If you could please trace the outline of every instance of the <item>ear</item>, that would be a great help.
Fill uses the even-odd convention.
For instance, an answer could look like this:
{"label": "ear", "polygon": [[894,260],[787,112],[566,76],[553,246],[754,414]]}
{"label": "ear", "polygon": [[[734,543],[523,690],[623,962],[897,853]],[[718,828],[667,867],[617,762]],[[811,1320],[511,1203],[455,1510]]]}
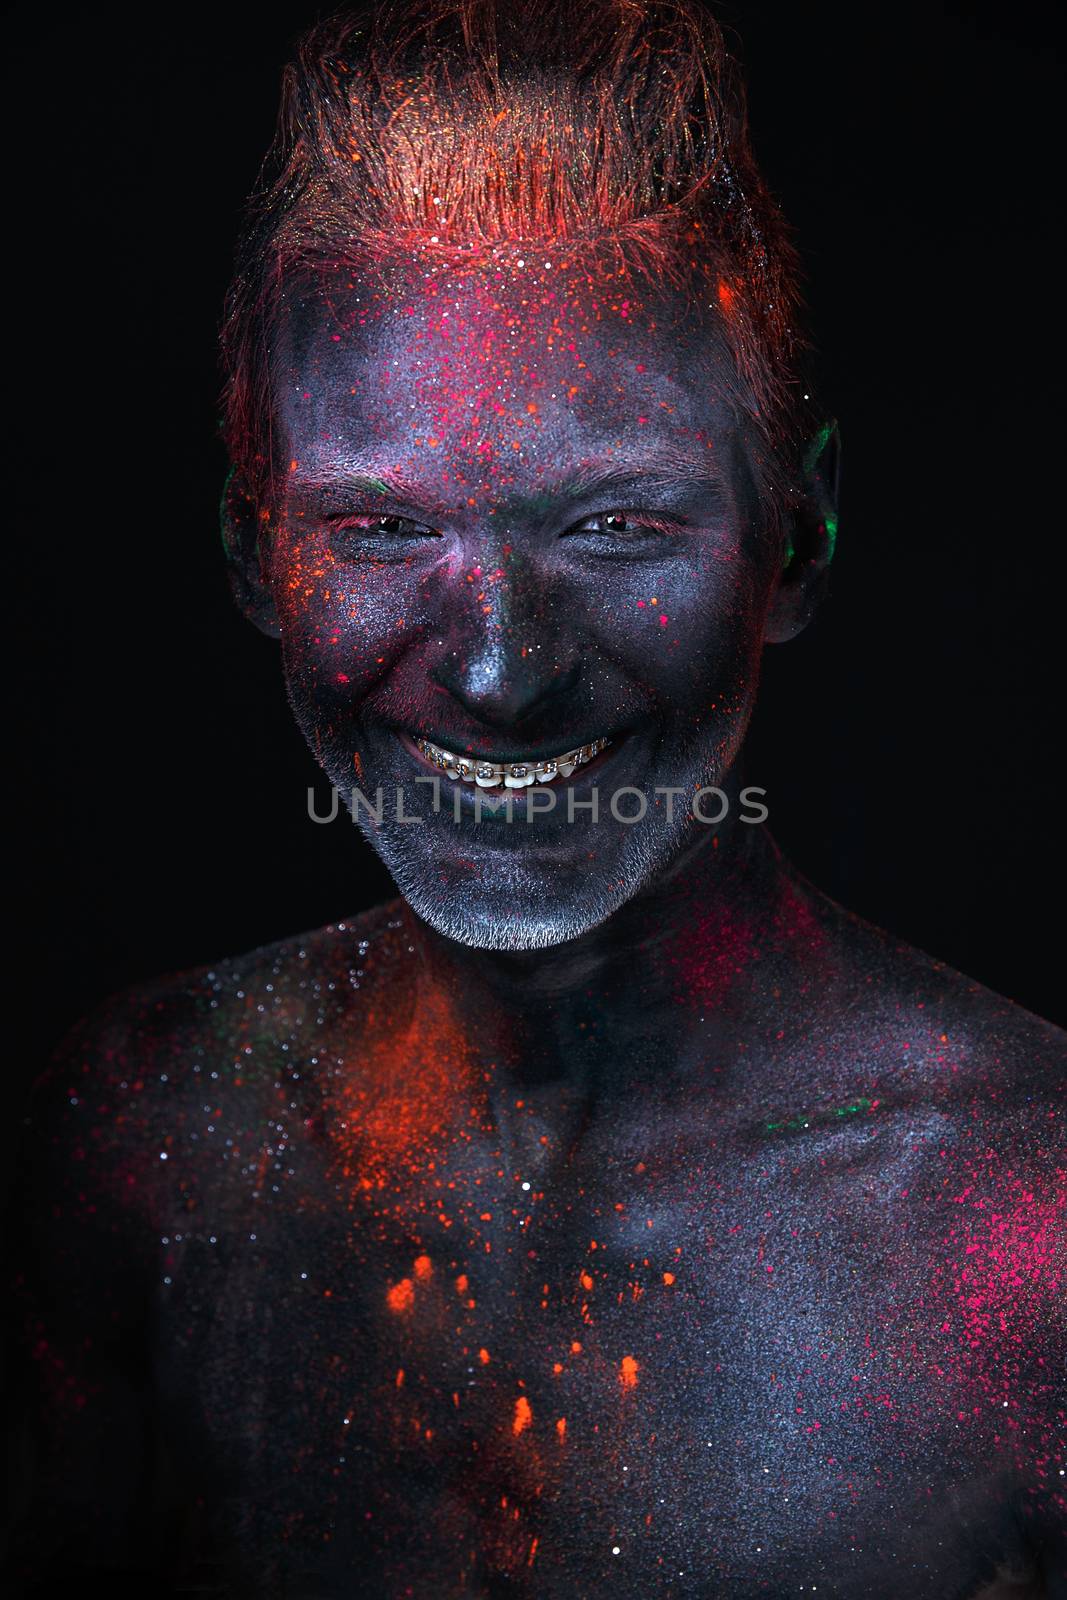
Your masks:
{"label": "ear", "polygon": [[808,624],[825,592],[837,535],[840,464],[840,439],[836,422],[831,421],[821,428],[803,457],[796,501],[787,510],[782,567],[768,608],[764,637],[767,643],[785,642],[795,637]]}
{"label": "ear", "polygon": [[226,480],[220,508],[221,530],[232,592],[243,614],[270,638],[280,638],[281,632],[270,586],[267,565],[267,537],[269,525],[236,469],[231,468]]}

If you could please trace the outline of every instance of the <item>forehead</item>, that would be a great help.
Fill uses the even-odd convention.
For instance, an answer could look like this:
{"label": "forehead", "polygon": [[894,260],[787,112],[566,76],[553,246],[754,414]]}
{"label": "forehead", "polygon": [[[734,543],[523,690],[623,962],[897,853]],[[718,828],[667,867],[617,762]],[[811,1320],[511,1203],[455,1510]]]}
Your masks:
{"label": "forehead", "polygon": [[737,459],[739,431],[735,371],[715,313],[622,276],[565,269],[542,252],[475,269],[417,270],[414,266],[357,275],[341,271],[285,296],[271,360],[275,409],[285,450],[304,476],[329,478],[382,466],[499,490],[585,463],[655,459],[667,471],[673,459],[701,460],[720,472]]}

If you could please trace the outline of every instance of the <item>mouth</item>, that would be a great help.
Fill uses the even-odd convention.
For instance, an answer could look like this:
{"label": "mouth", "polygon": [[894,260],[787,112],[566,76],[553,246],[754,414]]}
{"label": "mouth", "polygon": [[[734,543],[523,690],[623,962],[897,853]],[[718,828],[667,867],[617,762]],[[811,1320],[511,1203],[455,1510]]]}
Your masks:
{"label": "mouth", "polygon": [[457,783],[467,783],[482,789],[503,789],[520,790],[535,784],[549,784],[570,778],[577,769],[593,760],[612,743],[605,736],[552,757],[523,759],[501,763],[457,755],[422,738],[414,738],[412,742],[418,751],[430,765]]}

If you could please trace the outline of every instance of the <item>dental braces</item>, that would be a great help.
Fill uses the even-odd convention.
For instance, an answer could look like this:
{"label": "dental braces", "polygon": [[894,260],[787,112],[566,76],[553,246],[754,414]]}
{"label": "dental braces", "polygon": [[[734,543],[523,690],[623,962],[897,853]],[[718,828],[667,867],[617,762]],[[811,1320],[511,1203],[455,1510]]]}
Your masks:
{"label": "dental braces", "polygon": [[501,785],[513,789],[523,788],[536,782],[547,783],[559,778],[568,778],[579,767],[601,752],[611,742],[606,738],[600,738],[557,757],[542,761],[523,761],[501,764],[457,756],[423,739],[416,739],[417,748],[433,765],[454,780],[472,783],[483,789]]}

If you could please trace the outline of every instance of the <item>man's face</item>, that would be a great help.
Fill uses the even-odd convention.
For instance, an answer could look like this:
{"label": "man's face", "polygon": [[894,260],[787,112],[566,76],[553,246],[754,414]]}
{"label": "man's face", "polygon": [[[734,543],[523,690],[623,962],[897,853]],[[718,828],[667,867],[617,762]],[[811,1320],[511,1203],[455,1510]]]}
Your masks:
{"label": "man's face", "polygon": [[[708,318],[700,324],[669,299],[559,268],[549,250],[477,270],[354,279],[344,273],[285,309],[274,365],[275,411],[287,470],[274,521],[269,567],[291,704],[315,755],[340,793],[384,791],[384,821],[360,820],[412,908],[441,931],[474,946],[530,949],[584,934],[650,885],[707,826],[691,819],[693,792],[722,781],[738,752],[754,697],[766,610],[781,554],[762,522],[745,443],[728,400],[731,365]],[[641,791],[648,806],[633,825],[612,816],[610,800],[623,786]],[[564,757],[601,740],[607,745],[568,774]],[[396,821],[396,786],[418,823]],[[441,810],[432,811],[432,786],[414,782],[438,774]],[[616,802],[627,817],[641,809],[633,793]],[[597,790],[597,821],[586,804]]]}

